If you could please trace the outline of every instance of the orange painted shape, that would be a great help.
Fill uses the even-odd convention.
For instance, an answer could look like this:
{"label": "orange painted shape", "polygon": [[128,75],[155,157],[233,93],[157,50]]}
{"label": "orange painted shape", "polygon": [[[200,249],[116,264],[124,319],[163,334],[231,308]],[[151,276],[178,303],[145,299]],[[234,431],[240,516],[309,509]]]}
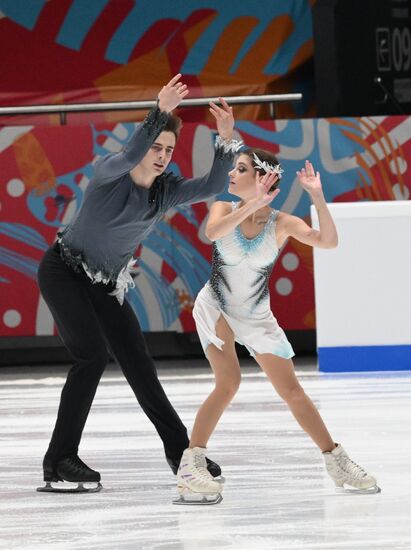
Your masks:
{"label": "orange painted shape", "polygon": [[295,69],[299,68],[302,64],[308,60],[313,58],[314,52],[314,42],[312,38],[300,46],[295,55],[291,63],[289,68],[288,73],[290,73]]}
{"label": "orange painted shape", "polygon": [[291,35],[294,29],[294,23],[292,19],[289,15],[282,15],[273,19],[253,46],[251,50],[246,54],[236,72],[235,76],[245,78],[249,81],[261,80],[265,81],[269,81],[273,79],[273,75],[263,75],[264,68],[274,55]]}
{"label": "orange painted shape", "polygon": [[[360,155],[356,152],[356,158],[357,162],[367,173],[373,184],[368,184],[366,179],[360,171],[359,176],[362,183],[363,184],[361,188],[363,190],[365,198],[371,201],[376,200],[372,193],[373,189],[378,189],[374,181],[373,176],[367,165],[365,163]],[[376,198],[378,199],[378,193]]]}
{"label": "orange painted shape", "polygon": [[16,162],[18,168],[22,179],[27,189],[35,191],[37,195],[45,195],[56,186],[56,179],[54,169],[47,156],[45,151],[40,143],[32,133],[27,133],[16,140],[13,144]]}
{"label": "orange painted shape", "polygon": [[365,197],[364,193],[361,186],[359,182],[357,180],[356,185],[356,191],[358,200],[363,200]]}
{"label": "orange painted shape", "polygon": [[[387,172],[381,160],[377,156],[373,148],[369,145],[367,141],[353,133],[348,131],[341,132],[347,137],[353,141],[358,143],[370,154],[374,161],[376,166],[378,169],[388,193],[390,199],[393,198],[392,190],[389,185],[389,181]],[[370,176],[372,174],[370,169],[362,159],[358,152],[356,155],[357,163],[363,167],[367,172]],[[376,182],[373,177],[369,179],[371,179],[374,192],[380,197],[376,200],[382,200],[382,198]]]}
{"label": "orange painted shape", "polygon": [[353,122],[349,120],[336,117],[330,117],[325,120],[327,120],[332,124],[334,124],[351,128],[360,132],[361,132],[361,130],[360,125]]}
{"label": "orange painted shape", "polygon": [[[133,60],[126,65],[120,67],[95,80],[94,84],[99,87],[101,96],[105,101],[125,99],[131,100],[150,99],[155,98],[159,90],[172,76],[170,69],[170,62],[165,43],[164,44]],[[212,14],[202,20],[186,29],[183,34],[187,50],[188,51],[217,15]]]}
{"label": "orange painted shape", "polygon": [[217,79],[221,80],[226,74],[226,78],[230,79],[229,71],[245,40],[254,28],[258,25],[259,21],[256,17],[246,16],[239,17],[229,23],[221,35],[209,57],[208,61],[199,77],[211,83]]}
{"label": "orange painted shape", "polygon": [[214,12],[197,23],[193,25],[191,25],[184,31],[183,35],[185,40],[186,46],[188,50],[193,46],[200,36],[206,29],[214,20],[218,16],[218,12]]}
{"label": "orange painted shape", "polygon": [[360,154],[356,151],[355,156],[358,165],[365,171],[369,178],[369,182],[366,180],[361,172],[359,172],[359,175],[364,187],[363,188],[369,200],[382,200],[381,194],[378,187],[377,183],[375,180],[374,175],[370,168]]}
{"label": "orange painted shape", "polygon": [[303,316],[303,324],[309,329],[315,329],[316,327],[316,321],[315,310],[311,310]]}
{"label": "orange painted shape", "polygon": [[[395,173],[394,175],[398,177],[398,181],[400,186],[400,191],[404,196],[405,190],[405,182],[403,176],[400,171],[399,163],[399,159],[405,160],[404,156],[401,153],[401,148],[399,142],[395,146],[390,136],[383,126],[380,124],[379,129],[380,133],[386,140],[390,149],[390,151],[395,167]],[[392,173],[389,161],[388,154],[386,159],[389,171]]]}
{"label": "orange painted shape", "polygon": [[[368,123],[365,117],[362,120],[363,123],[369,130],[376,143],[379,144],[384,154],[383,160],[378,159],[378,165],[382,174],[383,182],[389,198],[393,200],[394,198],[392,187],[390,183],[388,174],[390,170],[388,158],[389,152],[384,144],[383,136],[380,131],[380,127],[376,124],[376,128],[373,128],[370,123]],[[374,158],[378,158],[376,154]]]}

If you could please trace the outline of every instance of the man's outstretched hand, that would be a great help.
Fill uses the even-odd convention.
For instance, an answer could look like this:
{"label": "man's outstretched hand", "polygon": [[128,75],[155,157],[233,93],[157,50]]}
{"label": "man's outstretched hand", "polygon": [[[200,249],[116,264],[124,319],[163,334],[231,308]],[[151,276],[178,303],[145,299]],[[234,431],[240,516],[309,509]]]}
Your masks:
{"label": "man's outstretched hand", "polygon": [[217,129],[219,134],[221,138],[228,141],[232,139],[234,127],[234,118],[232,109],[224,99],[220,97],[219,100],[221,104],[221,107],[215,103],[211,101],[209,110],[216,120]]}
{"label": "man's outstretched hand", "polygon": [[179,81],[182,76],[179,72],[162,88],[158,95],[159,105],[160,110],[168,113],[175,109],[189,92],[187,85],[186,85]]}

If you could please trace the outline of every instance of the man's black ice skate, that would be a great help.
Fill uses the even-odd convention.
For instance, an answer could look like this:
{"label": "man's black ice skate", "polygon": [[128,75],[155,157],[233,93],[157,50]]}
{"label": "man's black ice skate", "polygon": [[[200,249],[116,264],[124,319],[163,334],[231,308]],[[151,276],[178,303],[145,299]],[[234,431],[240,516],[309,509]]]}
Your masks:
{"label": "man's black ice skate", "polygon": [[[55,464],[44,458],[43,467],[45,486],[37,488],[37,491],[42,492],[75,493],[80,493],[97,492],[102,489],[100,473],[89,468],[78,456],[74,455],[61,459]],[[77,483],[77,487],[56,487],[51,484],[54,482],[61,482],[59,481]]]}
{"label": "man's black ice skate", "polygon": [[[225,480],[221,473],[222,473],[221,468],[218,464],[206,457],[207,469],[211,475],[215,478],[220,478],[219,481],[223,483]],[[180,463],[180,459],[170,458],[166,456],[167,462],[175,475],[177,475],[178,468]]]}
{"label": "man's black ice skate", "polygon": [[221,468],[218,464],[206,457],[207,469],[211,475],[215,478],[221,478],[221,480],[225,480],[221,474],[222,473]]}

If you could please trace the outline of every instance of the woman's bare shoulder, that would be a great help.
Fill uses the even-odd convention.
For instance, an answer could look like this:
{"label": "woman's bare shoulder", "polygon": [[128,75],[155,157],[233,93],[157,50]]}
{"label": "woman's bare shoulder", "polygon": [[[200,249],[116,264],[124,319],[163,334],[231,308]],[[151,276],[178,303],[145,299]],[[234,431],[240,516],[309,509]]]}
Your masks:
{"label": "woman's bare shoulder", "polygon": [[226,213],[231,211],[232,209],[232,203],[227,201],[216,201],[211,205],[210,210],[210,212],[215,212]]}
{"label": "woman's bare shoulder", "polygon": [[299,219],[298,217],[288,213],[282,211],[278,211],[277,218],[277,223],[281,225],[286,225],[291,223],[291,224],[295,221]]}

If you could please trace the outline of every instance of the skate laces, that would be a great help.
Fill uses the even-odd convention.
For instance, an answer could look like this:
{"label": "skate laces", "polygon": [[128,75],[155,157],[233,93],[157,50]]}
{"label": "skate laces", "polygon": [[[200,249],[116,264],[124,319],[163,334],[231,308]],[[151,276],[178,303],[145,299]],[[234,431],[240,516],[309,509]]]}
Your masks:
{"label": "skate laces", "polygon": [[88,468],[81,460],[79,457],[75,457],[71,456],[66,459],[69,463],[71,467],[72,466],[76,469],[74,470],[80,471],[84,469],[85,468],[89,469]]}
{"label": "skate laces", "polygon": [[343,471],[350,475],[354,478],[358,479],[360,478],[367,477],[367,472],[360,466],[352,460],[346,454],[341,456],[339,461],[339,465]]}
{"label": "skate laces", "polygon": [[210,473],[208,471],[206,467],[206,464],[204,456],[195,454],[194,457],[194,468],[196,469],[196,473],[201,479],[205,481],[209,481],[212,477]]}

